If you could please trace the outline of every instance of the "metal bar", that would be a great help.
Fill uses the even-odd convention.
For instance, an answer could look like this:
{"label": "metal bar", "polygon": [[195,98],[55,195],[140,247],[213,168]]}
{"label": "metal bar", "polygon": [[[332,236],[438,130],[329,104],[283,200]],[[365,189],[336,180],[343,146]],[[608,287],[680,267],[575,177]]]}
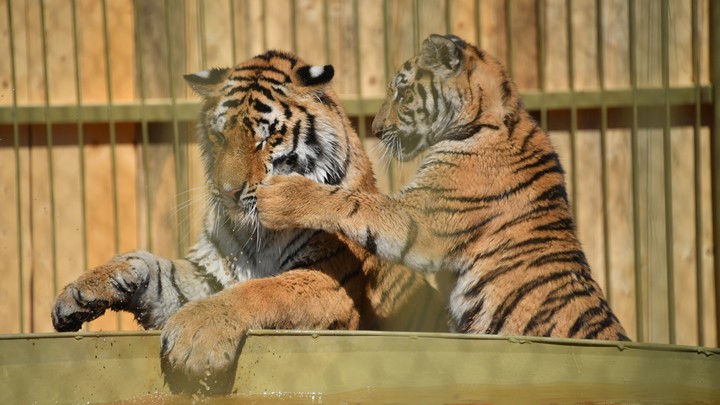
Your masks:
{"label": "metal bar", "polygon": [[[383,42],[385,58],[385,74],[386,86],[390,84],[393,76],[390,58],[390,44],[389,39],[391,34],[390,29],[390,23],[389,0],[383,0]],[[388,167],[388,183],[391,191],[395,190],[396,183],[395,176],[395,167],[391,163]],[[373,110],[375,111],[379,110],[379,108]]]}
{"label": "metal bar", "polygon": [[540,115],[541,127],[547,130],[547,107],[545,103],[545,91],[546,83],[545,65],[546,53],[544,36],[546,27],[545,20],[545,13],[544,0],[536,0],[536,18],[537,52],[537,63],[538,85],[540,100]]}
{"label": "metal bar", "polygon": [[[51,230],[52,279],[53,291],[53,295],[57,295],[58,289],[57,250],[56,236],[57,227],[56,220],[54,171],[52,119],[47,113],[45,118],[48,160],[48,171],[50,202]],[[49,79],[47,38],[45,16],[45,1],[41,0],[40,5],[41,31],[41,38],[43,55],[42,58],[44,78],[43,81],[44,93],[44,106],[47,112],[50,108],[50,94]]]}
{"label": "metal bar", "polygon": [[670,125],[671,111],[667,93],[670,85],[669,80],[669,7],[668,0],[661,0],[661,26],[662,84],[664,92],[664,105],[665,113],[663,127],[663,147],[664,173],[664,184],[666,240],[666,250],[668,297],[669,340],[672,345],[676,343],[675,285],[674,274],[674,234],[673,230],[672,177],[671,134]]}
{"label": "metal bar", "polygon": [[704,266],[703,253],[703,226],[702,203],[702,182],[701,176],[702,170],[701,127],[702,119],[700,86],[701,82],[700,75],[700,56],[701,52],[700,39],[699,0],[693,0],[691,14],[692,24],[692,51],[693,79],[695,86],[695,121],[693,127],[694,169],[694,191],[695,229],[696,285],[696,301],[698,345],[705,346],[705,330],[704,319],[705,315],[704,302],[704,283],[703,270]]}
{"label": "metal bar", "polygon": [[475,11],[476,11],[475,15],[476,37],[476,44],[478,48],[482,49],[482,21],[481,0],[475,0]]}
{"label": "metal bar", "polygon": [[633,241],[634,251],[635,289],[636,299],[635,303],[636,317],[636,340],[642,343],[645,339],[644,324],[645,307],[643,297],[643,292],[641,258],[640,223],[639,216],[641,208],[639,201],[639,167],[638,156],[639,152],[638,139],[638,102],[636,36],[635,11],[635,0],[629,0],[629,62],[632,108],[631,149],[632,184],[633,208]]}
{"label": "metal bar", "polygon": [[297,35],[297,7],[296,0],[291,0],[291,22],[290,20],[291,28],[291,47],[293,52],[297,52],[298,48]]}
{"label": "metal bar", "polygon": [[720,208],[720,162],[720,103],[718,99],[720,99],[720,5],[716,2],[710,1],[710,29],[711,33],[710,42],[711,79],[713,90],[713,123],[711,141],[712,187],[713,227],[713,244],[715,287],[716,319],[716,331],[717,345],[720,345]]}
{"label": "metal bar", "polygon": [[331,55],[330,36],[330,29],[329,24],[330,26],[329,7],[329,0],[323,0],[323,13],[324,29],[323,34],[325,50],[325,54],[327,63],[331,63],[332,59]]}
{"label": "metal bar", "polygon": [[237,57],[237,43],[236,36],[235,17],[236,13],[235,12],[235,0],[228,0],[230,13],[229,16],[230,21],[231,37],[231,46],[232,64],[238,64]]}
{"label": "metal bar", "polygon": [[[178,120],[176,113],[176,98],[175,87],[173,81],[174,75],[173,50],[171,24],[169,9],[170,4],[170,0],[165,0],[165,23],[166,37],[168,82],[170,95],[170,99],[172,107],[171,114],[173,133],[173,151],[175,168],[176,198],[176,203],[178,207],[184,206],[183,200],[187,197],[181,188],[182,186],[180,152],[180,146]],[[182,231],[182,221],[179,214],[176,220],[178,234],[177,243],[178,254],[182,256],[185,252],[183,247],[185,239]]]}
{"label": "metal bar", "polygon": [[[66,105],[52,105],[46,113],[44,106],[31,105],[19,106],[14,110],[10,107],[0,107],[0,124],[12,124],[15,119],[21,122],[31,124],[43,124],[47,113],[54,123],[72,123],[81,108],[85,123],[106,123],[110,116],[114,117],[115,122],[139,122],[143,116],[149,121],[170,121],[174,115],[181,121],[196,121],[199,111],[199,106],[196,100],[176,100],[175,105],[168,99],[147,99],[143,102],[116,102],[110,108],[105,104],[84,103],[80,108],[76,104]],[[600,108],[602,98],[607,108],[633,108],[633,90],[606,90],[603,95],[600,91],[544,92],[530,89],[520,92],[524,104],[528,110],[539,110],[544,107],[547,111],[554,110],[589,109]],[[635,89],[635,105],[645,107],[664,107],[664,90],[659,88]],[[675,87],[667,90],[668,100],[671,106],[693,106],[695,102],[695,87]],[[340,99],[350,115],[356,115],[360,112],[356,97]],[[701,105],[710,104],[712,91],[711,86],[701,86],[699,90]],[[374,111],[382,104],[383,98],[365,98],[364,103],[367,111]],[[392,72],[388,66],[389,76],[388,80],[392,79]]]}
{"label": "metal bar", "polygon": [[[109,129],[111,153],[111,168],[114,228],[114,254],[120,253],[120,231],[119,206],[117,172],[116,147],[116,133],[115,122],[111,111],[109,111],[108,123]],[[107,0],[102,0],[101,4],[104,52],[107,99],[107,104],[108,108],[112,106],[113,101],[112,90],[112,81],[111,66],[109,44],[109,34],[107,14]],[[117,329],[122,330],[122,319],[121,315],[118,311],[115,315]]]}
{"label": "metal bar", "polygon": [[419,6],[419,0],[413,0],[413,40],[414,54],[418,54],[420,50],[420,29]]}
{"label": "metal bar", "polygon": [[604,25],[604,17],[602,7],[602,0],[596,0],[596,18],[597,40],[596,44],[597,54],[598,82],[601,95],[600,111],[601,113],[600,142],[601,165],[600,169],[601,179],[601,183],[603,242],[603,253],[605,284],[605,292],[606,298],[610,303],[612,299],[612,274],[610,266],[609,226],[608,193],[607,154],[607,139],[608,113],[604,95],[606,90],[605,75]]}
{"label": "metal bar", "polygon": [[353,0],[353,20],[354,28],[355,46],[356,78],[356,88],[358,108],[358,129],[360,138],[363,142],[368,134],[366,134],[365,115],[363,93],[362,73],[360,31],[360,13],[359,0]]}
{"label": "metal bar", "polygon": [[205,4],[204,0],[197,0],[196,4],[197,20],[198,20],[197,27],[197,31],[199,47],[198,48],[198,58],[199,70],[203,70],[207,68],[207,44],[206,31]]}
{"label": "metal bar", "polygon": [[514,77],[513,53],[512,38],[512,0],[505,0],[505,29],[506,49],[507,67],[510,77]]}
{"label": "metal bar", "polygon": [[88,249],[87,226],[87,214],[84,149],[85,145],[84,136],[84,130],[82,102],[82,96],[81,67],[79,55],[80,54],[78,25],[77,18],[77,0],[72,0],[72,22],[75,70],[76,92],[76,105],[78,109],[77,119],[78,145],[80,173],[81,199],[81,218],[82,228],[81,232],[82,242],[82,269],[88,269]]}
{"label": "metal bar", "polygon": [[134,10],[135,41],[137,72],[137,86],[139,94],[140,105],[139,116],[135,121],[140,121],[141,126],[142,148],[142,161],[146,216],[146,249],[152,251],[153,246],[152,231],[152,206],[150,197],[151,191],[149,175],[150,171],[149,162],[150,156],[148,121],[145,115],[146,109],[146,99],[144,79],[142,40],[142,14],[140,11],[140,3],[144,0],[134,0],[133,8]]}
{"label": "metal bar", "polygon": [[570,147],[571,181],[572,188],[571,197],[572,201],[571,208],[574,220],[579,226],[579,218],[577,214],[577,197],[578,193],[576,145],[577,127],[577,108],[576,101],[577,95],[575,91],[574,55],[573,30],[572,0],[566,0],[566,28],[568,52],[568,83],[570,98],[570,111],[571,115],[570,132]]}
{"label": "metal bar", "polygon": [[[25,333],[25,305],[23,261],[23,244],[22,211],[20,148],[20,140],[19,121],[16,116],[12,120],[15,163],[15,180],[17,224],[18,292],[18,316],[19,322],[18,329],[20,333]],[[8,41],[10,53],[11,77],[12,89],[11,93],[12,101],[12,111],[16,110],[18,105],[17,96],[17,85],[15,51],[14,39],[12,1],[7,1],[6,4],[8,28]]]}
{"label": "metal bar", "polygon": [[111,166],[112,186],[113,204],[114,232],[114,250],[115,254],[119,253],[120,248],[119,243],[120,226],[119,215],[119,206],[117,176],[116,149],[116,134],[115,121],[113,116],[111,107],[113,103],[111,66],[109,44],[109,34],[107,16],[107,0],[102,0],[101,4],[102,8],[103,38],[105,63],[106,65],[105,73],[107,97],[108,115],[108,121],[111,151]]}
{"label": "metal bar", "polygon": [[452,24],[452,4],[451,0],[445,0],[445,12],[444,10],[445,18],[445,24],[446,32],[447,34],[451,34],[453,33]]}

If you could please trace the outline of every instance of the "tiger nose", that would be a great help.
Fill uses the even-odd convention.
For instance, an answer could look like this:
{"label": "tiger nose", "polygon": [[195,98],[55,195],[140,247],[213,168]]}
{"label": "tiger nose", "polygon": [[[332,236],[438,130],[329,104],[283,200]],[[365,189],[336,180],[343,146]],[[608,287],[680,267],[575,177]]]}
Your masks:
{"label": "tiger nose", "polygon": [[225,189],[224,194],[234,201],[239,201],[242,192],[242,188],[234,188],[236,189],[226,190]]}
{"label": "tiger nose", "polygon": [[376,117],[373,121],[371,128],[372,134],[376,137],[380,139],[382,139],[382,134],[383,136],[382,129],[382,122]]}

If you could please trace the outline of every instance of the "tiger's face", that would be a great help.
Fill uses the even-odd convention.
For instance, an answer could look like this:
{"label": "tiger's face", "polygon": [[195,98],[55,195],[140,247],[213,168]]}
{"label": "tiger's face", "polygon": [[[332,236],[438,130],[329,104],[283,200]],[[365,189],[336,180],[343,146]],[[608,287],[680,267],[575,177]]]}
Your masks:
{"label": "tiger's face", "polygon": [[[515,114],[519,100],[515,87],[498,61],[453,35],[442,36],[432,35],[423,42],[421,53],[405,62],[388,87],[387,96],[373,122],[373,133],[401,160],[408,160],[441,141],[463,140],[473,136],[484,126],[497,129]],[[497,94],[503,97],[491,96]]]}
{"label": "tiger's face", "polygon": [[186,81],[205,100],[200,125],[200,145],[211,195],[211,202],[220,206],[237,225],[258,226],[255,193],[257,186],[268,176],[298,174],[326,184],[338,184],[344,181],[347,172],[349,150],[344,127],[346,119],[338,108],[337,98],[328,86],[334,72],[332,66],[311,66],[289,53],[270,51],[230,69],[215,69],[185,76]]}

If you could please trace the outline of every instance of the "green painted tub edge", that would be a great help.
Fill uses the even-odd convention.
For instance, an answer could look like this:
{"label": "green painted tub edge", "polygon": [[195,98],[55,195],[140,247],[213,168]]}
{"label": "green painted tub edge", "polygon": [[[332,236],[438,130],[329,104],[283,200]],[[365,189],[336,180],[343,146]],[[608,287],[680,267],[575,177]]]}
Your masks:
{"label": "green painted tub edge", "polygon": [[[235,381],[235,393],[250,395],[303,395],[343,393],[372,388],[418,388],[473,385],[525,386],[547,384],[630,384],[640,386],[674,385],[716,394],[720,401],[720,349],[686,346],[540,338],[462,335],[458,334],[325,331],[275,331],[255,330],[249,332],[241,349]],[[114,332],[110,333],[71,333],[0,335],[0,404],[46,404],[110,402],[168,390],[160,372],[158,332]]]}

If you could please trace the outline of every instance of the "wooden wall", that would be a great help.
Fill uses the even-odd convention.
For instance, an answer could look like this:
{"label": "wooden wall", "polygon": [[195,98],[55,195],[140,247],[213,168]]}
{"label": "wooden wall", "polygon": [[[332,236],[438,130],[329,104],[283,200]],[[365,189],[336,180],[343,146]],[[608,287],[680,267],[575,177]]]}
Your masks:
{"label": "wooden wall", "polygon": [[[342,0],[223,0],[147,1],[119,0],[0,0],[0,108],[38,105],[82,105],[166,102],[173,95],[180,100],[197,100],[184,85],[180,74],[217,66],[229,66],[270,48],[294,50],[310,63],[332,63],[337,70],[334,86],[344,100],[382,99],[387,79],[430,33],[451,32],[479,45],[505,62],[512,61],[511,71],[522,91],[550,91],[628,89],[631,83],[628,1],[603,0],[599,9],[594,0],[515,0],[510,3],[499,0],[364,0],[358,3]],[[49,309],[58,288],[117,253],[140,247],[168,257],[178,257],[188,248],[200,228],[204,196],[202,167],[193,138],[193,121],[84,123],[81,116],[50,124],[0,124],[0,197],[6,209],[0,210],[0,249],[5,258],[0,280],[0,333],[51,331]],[[711,222],[709,128],[703,125],[696,136],[690,119],[675,119],[670,135],[671,161],[663,161],[663,129],[655,124],[656,113],[642,108],[638,113],[637,152],[637,196],[633,196],[632,135],[628,109],[610,112],[618,117],[601,136],[601,108],[578,111],[576,132],[570,110],[548,111],[546,123],[567,172],[580,235],[594,272],[631,335],[653,342],[669,342],[668,308],[675,308],[677,343],[717,345]],[[672,88],[709,83],[708,0],[698,0],[700,25],[693,27],[691,1],[669,1],[669,78]],[[660,1],[636,0],[637,83],[640,88],[662,85]],[[368,138],[365,144],[376,162],[377,179],[384,191],[398,190],[412,175],[417,163],[396,164],[382,161],[375,141]],[[136,329],[130,316],[109,314],[91,324],[91,330]],[[667,236],[664,171],[672,171],[672,234]],[[668,256],[673,259],[675,303],[668,303]],[[699,40],[699,77],[693,74],[693,28]],[[641,254],[637,263],[633,244],[637,231]],[[673,238],[673,255],[666,255],[667,237]],[[696,168],[700,169],[700,188],[693,181]],[[78,24],[73,26],[73,3]],[[598,30],[598,9],[603,15]],[[633,205],[639,208],[636,220]]]}

